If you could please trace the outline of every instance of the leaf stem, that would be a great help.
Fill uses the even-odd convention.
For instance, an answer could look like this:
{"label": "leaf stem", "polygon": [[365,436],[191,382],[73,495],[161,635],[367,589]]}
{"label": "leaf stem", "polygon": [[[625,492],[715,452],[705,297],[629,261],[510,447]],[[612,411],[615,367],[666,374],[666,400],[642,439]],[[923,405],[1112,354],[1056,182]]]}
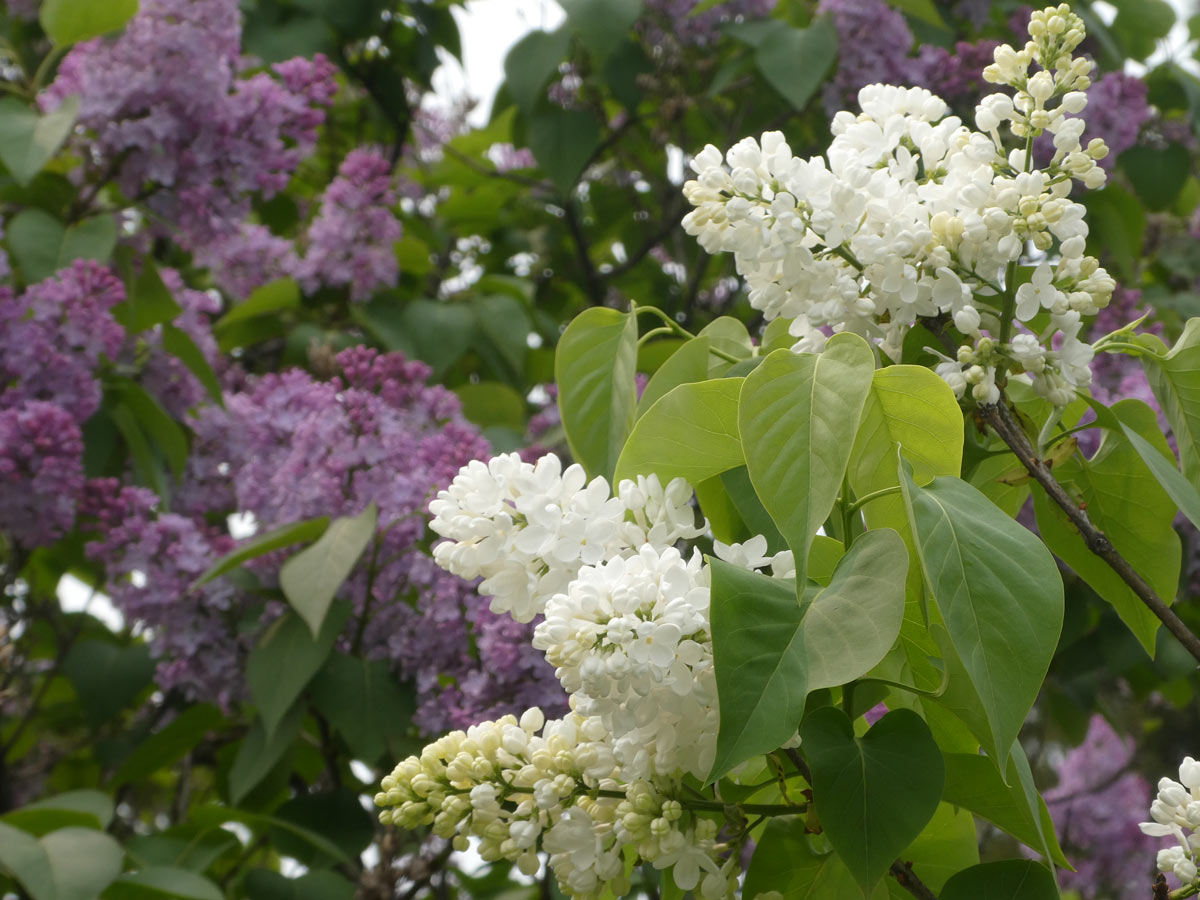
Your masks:
{"label": "leaf stem", "polygon": [[[667,332],[676,334],[687,339],[694,339],[696,335],[687,330],[662,310],[652,306],[634,306],[632,310],[635,316],[646,312],[656,316],[664,322]],[[743,361],[715,347],[710,344],[707,352],[732,364]],[[664,333],[662,329],[654,329],[643,337],[648,337],[655,334]]]}
{"label": "leaf stem", "polygon": [[853,501],[849,506],[849,512],[854,513],[871,501],[882,497],[900,492],[901,488],[897,485],[875,491]]}
{"label": "leaf stem", "polygon": [[1200,663],[1200,640],[1113,546],[1110,540],[1090,520],[1084,510],[1079,507],[1053,475],[1049,467],[1034,451],[1027,437],[1015,419],[1002,397],[1000,403],[981,407],[980,414],[983,419],[1013,452],[1050,498],[1062,509],[1079,532],[1089,550],[1105,561],[1180,642],[1193,657]]}

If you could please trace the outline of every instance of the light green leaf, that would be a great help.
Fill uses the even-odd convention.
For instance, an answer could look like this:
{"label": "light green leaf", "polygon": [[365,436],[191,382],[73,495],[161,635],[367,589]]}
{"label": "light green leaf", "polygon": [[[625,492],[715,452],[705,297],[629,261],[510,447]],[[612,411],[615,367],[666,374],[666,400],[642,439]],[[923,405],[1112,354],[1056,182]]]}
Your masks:
{"label": "light green leaf", "polygon": [[296,613],[289,611],[269,627],[247,659],[247,680],[251,695],[261,715],[269,738],[300,694],[327,659],[337,636],[350,614],[350,606],[344,603],[335,603],[326,616],[319,636],[315,640],[308,627]]}
{"label": "light green leaf", "polygon": [[797,584],[804,585],[808,551],[813,536],[829,514],[841,488],[855,437],[859,418],[872,382],[875,358],[866,340],[845,332],[830,339],[823,355],[795,354],[785,350],[772,352],[745,380],[739,403],[739,425],[750,478],[760,499],[792,549],[797,562]]}
{"label": "light green leaf", "polygon": [[945,884],[939,900],[1059,900],[1060,895],[1052,875],[1044,866],[1031,860],[1003,860],[974,866],[957,874]]}
{"label": "light green leaf", "polygon": [[941,753],[925,722],[912,710],[891,710],[860,738],[855,736],[851,721],[839,708],[823,707],[810,714],[801,727],[802,746],[812,772],[814,802],[824,833],[858,883],[864,897],[868,895],[892,863],[921,832],[935,814],[943,788],[944,772]]}
{"label": "light green leaf", "polygon": [[830,17],[822,16],[805,29],[786,28],[773,31],[756,49],[755,60],[759,73],[798,111],[803,111],[837,58],[838,36]]}
{"label": "light green leaf", "polygon": [[193,587],[201,585],[241,565],[247,561],[294,544],[316,540],[325,532],[329,524],[329,518],[325,516],[287,524],[250,539],[217,561],[194,582]]}
{"label": "light green leaf", "polygon": [[79,97],[71,94],[52,112],[42,115],[16,98],[0,99],[0,158],[18,185],[27,186],[57,152],[71,131],[79,110]]}
{"label": "light green leaf", "polygon": [[[1086,502],[1088,519],[1103,532],[1116,549],[1168,604],[1173,600],[1177,590],[1182,553],[1180,541],[1171,523],[1177,508],[1123,431],[1106,430],[1098,451],[1090,461],[1077,457],[1055,468],[1057,478]],[[1129,587],[1102,559],[1092,553],[1067,517],[1039,488],[1034,488],[1034,503],[1039,529],[1046,544],[1116,610],[1149,655],[1153,656],[1160,622]],[[1141,401],[1123,400],[1111,407],[1111,414],[1157,446],[1160,456],[1171,453],[1153,411]]]}
{"label": "light green leaf", "polygon": [[235,324],[268,314],[299,307],[300,303],[300,291],[295,281],[290,278],[283,278],[268,283],[257,288],[241,303],[235,306],[214,323],[214,331],[225,331]]}
{"label": "light green leaf", "polygon": [[38,208],[26,208],[6,223],[6,236],[8,244],[26,282],[32,283],[44,280],[77,259],[91,259],[107,263],[116,245],[117,236],[115,223],[111,215],[98,215],[68,227],[53,216]]}
{"label": "light green leaf", "polygon": [[88,828],[70,827],[50,833],[39,840],[49,858],[55,886],[53,897],[57,900],[94,900],[121,872],[125,854],[119,845],[109,834]]}
{"label": "light green leaf", "polygon": [[664,486],[674,477],[684,477],[692,486],[743,463],[742,447],[738,432],[738,399],[743,379],[729,378],[678,385],[658,400],[636,423],[620,454],[614,476],[614,483],[640,475],[657,474]]}
{"label": "light green leaf", "polygon": [[810,591],[802,608],[790,584],[712,559],[711,616],[720,717],[716,756],[708,779],[717,779],[739,763],[758,754],[776,749],[794,733],[810,691],[839,685],[865,674],[884,657],[899,633],[904,607],[903,580],[896,577],[907,566],[907,551],[896,532],[886,529],[863,533],[837,565],[828,588]]}
{"label": "light green leaf", "polygon": [[43,29],[55,44],[62,45],[88,40],[122,28],[135,14],[138,8],[138,0],[43,0],[39,16]]}
{"label": "light green leaf", "polygon": [[750,898],[772,891],[779,891],[786,900],[820,900],[824,898],[842,899],[856,895],[859,887],[838,855],[832,852],[818,853],[812,848],[811,839],[805,832],[806,822],[803,816],[784,816],[771,819],[756,846],[747,873],[742,896]]}
{"label": "light green leaf", "polygon": [[[112,798],[98,790],[80,789],[66,792],[38,800],[12,811],[3,817],[5,822],[40,836],[68,824],[102,830],[108,827],[113,815],[114,807]],[[57,817],[60,822],[52,827],[41,827],[41,822],[49,822]]]}
{"label": "light green leaf", "polygon": [[[711,322],[699,331],[696,337],[703,337],[709,341],[711,348],[722,352],[739,360],[747,360],[753,357],[755,352],[754,343],[744,323],[731,316],[721,316]],[[731,363],[715,354],[709,353],[709,377],[716,377],[729,369]]]}
{"label": "light green leaf", "polygon": [[463,384],[453,389],[459,398],[465,418],[481,427],[503,426],[523,433],[526,423],[526,399],[509,385],[494,381]]}
{"label": "light green leaf", "polygon": [[279,573],[280,586],[292,607],[308,625],[315,639],[320,632],[327,612],[337,592],[375,536],[379,510],[372,500],[358,516],[336,518],[315,542],[283,563]]}
{"label": "light green leaf", "polygon": [[647,384],[638,403],[637,413],[639,417],[645,414],[654,403],[678,385],[704,381],[708,376],[710,339],[705,336],[695,338],[684,343],[657,369]]}
{"label": "light green leaf", "polygon": [[[957,872],[979,862],[979,849],[974,817],[969,813],[944,802],[939,804],[933,817],[914,841],[900,854],[900,858],[911,864],[915,875],[934,892],[940,891],[947,879]],[[886,878],[885,882],[890,900],[911,900],[912,896],[895,878]]]}
{"label": "light green leaf", "polygon": [[567,438],[573,457],[582,464],[591,478],[601,475],[611,478],[623,445],[634,424],[636,400],[635,371],[637,351],[637,326],[633,315],[606,308],[593,307],[585,310],[571,322],[559,340],[555,357],[555,376],[559,391],[558,404]]}
{"label": "light green leaf", "polygon": [[0,870],[6,871],[20,883],[34,900],[55,900],[55,884],[49,855],[37,838],[13,826],[0,822]]}
{"label": "light green leaf", "polygon": [[1150,384],[1166,416],[1176,439],[1184,473],[1193,486],[1200,490],[1200,317],[1188,320],[1179,339],[1165,356],[1146,354],[1142,358]]}
{"label": "light green leaf", "polygon": [[1063,621],[1063,588],[1057,566],[1039,538],[1003,513],[976,489],[956,478],[936,477],[925,489],[916,486],[903,459],[901,465],[902,487],[926,583],[942,615],[949,638],[980,701],[992,739],[984,744],[997,751],[998,765],[1007,766],[1007,753],[1038,693],[1054,652]]}
{"label": "light green leaf", "polygon": [[103,900],[155,900],[159,898],[173,898],[177,900],[224,900],[224,894],[212,881],[186,869],[164,866],[148,868],[122,875],[103,893]]}

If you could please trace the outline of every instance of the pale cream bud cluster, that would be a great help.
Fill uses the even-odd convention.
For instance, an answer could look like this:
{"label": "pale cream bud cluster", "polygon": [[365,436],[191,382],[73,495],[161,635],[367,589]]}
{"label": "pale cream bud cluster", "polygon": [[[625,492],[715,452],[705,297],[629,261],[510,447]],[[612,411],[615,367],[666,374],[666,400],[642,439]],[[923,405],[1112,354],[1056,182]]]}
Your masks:
{"label": "pale cream bud cluster", "polygon": [[1200,861],[1200,762],[1190,757],[1185,757],[1179,768],[1179,782],[1165,777],[1159,781],[1157,795],[1150,808],[1152,822],[1140,823],[1139,827],[1145,834],[1157,837],[1174,837],[1178,843],[1157,853],[1157,866],[1161,872],[1174,874],[1185,887],[1195,884],[1200,876],[1198,869]]}
{"label": "pale cream bud cluster", "polygon": [[[946,317],[969,342],[970,359],[948,359],[939,370],[956,391],[981,403],[995,402],[998,365],[1030,371],[1036,390],[1055,403],[1064,403],[1091,380],[1078,337],[1078,316],[1092,315],[1110,303],[1114,283],[1095,258],[1083,255],[1085,207],[1070,198],[1073,182],[1094,188],[1104,184],[1105,171],[1095,163],[1108,152],[1100,140],[1081,146],[1091,62],[1071,56],[1083,35],[1083,23],[1063,5],[1033,14],[1030,40],[1024,48],[999,47],[984,77],[1014,87],[1015,98],[999,92],[986,97],[976,109],[976,131],[949,115],[945,102],[923,89],[870,84],[859,92],[860,115],[840,111],[832,121],[833,138],[825,158],[797,159],[777,131],[741,141],[724,154],[710,144],[690,163],[697,177],[684,185],[684,194],[694,207],[682,224],[710,252],[731,252],[749,290],[749,301],[769,319],[786,318],[798,352],[820,352],[829,331],[853,331],[875,342],[886,355],[899,360],[905,335],[920,318]],[[1048,278],[1039,268],[1035,293],[1023,287],[1011,322],[1001,322],[1005,279],[1029,247],[1049,252],[1058,244],[1061,260]],[[1044,169],[1033,168],[1032,137],[1045,131],[1054,134],[1055,156]],[[1015,331],[1024,335],[1016,346],[1003,345],[981,354],[977,345],[985,331],[993,337]],[[1031,335],[1020,327],[1041,310],[1050,311],[1053,328]],[[1002,126],[1024,141],[1016,150],[1005,149]],[[1030,354],[1029,337],[1036,337],[1042,351]],[[1054,351],[1057,334],[1065,347]]]}

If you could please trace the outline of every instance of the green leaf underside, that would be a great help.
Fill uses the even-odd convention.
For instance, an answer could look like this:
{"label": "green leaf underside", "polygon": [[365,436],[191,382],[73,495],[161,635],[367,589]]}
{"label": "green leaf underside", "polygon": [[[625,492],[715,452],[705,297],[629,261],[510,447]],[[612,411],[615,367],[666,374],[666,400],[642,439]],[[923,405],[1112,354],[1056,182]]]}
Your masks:
{"label": "green leaf underside", "polygon": [[375,535],[378,521],[378,508],[372,500],[358,516],[336,518],[314,543],[287,560],[280,568],[280,585],[291,606],[306,622],[315,638],[320,633],[324,619],[337,592],[350,574]]}
{"label": "green leaf underside", "polygon": [[1063,589],[1057,566],[1042,541],[991,503],[983,494],[959,479],[937,477],[925,488],[917,487],[902,460],[900,476],[919,555],[929,589],[941,613],[950,641],[980,702],[989,734],[978,735],[1001,767],[1007,767],[1007,754],[1039,691],[1055,649],[1063,620]]}
{"label": "green leaf underside", "polygon": [[716,753],[709,779],[716,779],[747,758],[776,749],[793,734],[801,718],[809,691],[842,684],[866,673],[882,659],[899,634],[904,605],[902,572],[907,564],[907,551],[896,532],[886,529],[864,533],[838,563],[827,589],[812,589],[802,608],[790,584],[712,559],[712,626],[715,668],[721,717]]}
{"label": "green leaf underside", "polygon": [[270,552],[298,543],[317,540],[329,525],[329,517],[323,516],[312,519],[288,524],[252,538],[216,562],[194,583],[197,587],[237,567],[250,560]]}

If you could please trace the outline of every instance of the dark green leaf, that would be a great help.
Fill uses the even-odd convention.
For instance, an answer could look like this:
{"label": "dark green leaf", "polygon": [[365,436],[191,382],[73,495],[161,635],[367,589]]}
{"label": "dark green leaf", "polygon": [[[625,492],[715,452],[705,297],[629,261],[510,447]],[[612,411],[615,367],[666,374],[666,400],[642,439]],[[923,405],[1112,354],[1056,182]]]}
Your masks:
{"label": "dark green leaf", "polygon": [[1044,866],[1031,860],[1003,860],[974,866],[957,874],[945,884],[939,900],[1059,900],[1060,895],[1052,875]]}
{"label": "dark green leaf", "polygon": [[828,897],[843,900],[856,894],[859,887],[838,855],[832,852],[818,853],[812,847],[809,836],[805,833],[806,819],[799,816],[785,816],[771,819],[757,844],[747,872],[743,896],[752,898],[771,891],[779,891],[786,900],[817,900]]}
{"label": "dark green leaf", "polygon": [[225,719],[217,708],[208,704],[199,704],[186,709],[160,731],[147,738],[122,762],[112,779],[114,785],[120,785],[130,781],[143,778],[176,761],[198,745],[207,733],[220,725]]}
{"label": "dark green leaf", "polygon": [[235,804],[240,803],[271,771],[284,756],[298,735],[304,711],[300,705],[293,705],[269,735],[262,718],[256,718],[242,742],[228,774],[230,801]]}
{"label": "dark green leaf", "polygon": [[606,308],[594,307],[584,311],[572,321],[559,340],[555,358],[555,373],[559,391],[558,403],[568,443],[574,458],[581,463],[591,477],[602,475],[611,478],[623,445],[633,426],[636,402],[635,371],[637,348],[637,326],[633,315]]}
{"label": "dark green leaf", "polygon": [[315,707],[342,737],[355,758],[373,763],[379,759],[387,748],[390,739],[404,734],[409,729],[415,706],[411,695],[402,689],[393,676],[387,663],[379,660],[365,660],[335,652],[309,686],[309,694]]}
{"label": "dark green leaf", "polygon": [[797,583],[803,586],[811,538],[828,516],[839,493],[854,441],[858,421],[873,379],[874,356],[867,342],[856,335],[846,333],[833,336],[822,355],[795,354],[787,350],[774,351],[746,378],[739,402],[739,427],[750,478],[760,499],[793,551],[797,565]]}
{"label": "dark green leaf", "polygon": [[77,259],[91,259],[106,263],[116,245],[116,227],[111,215],[100,215],[68,227],[53,216],[36,207],[23,210],[6,223],[6,235],[9,246],[26,282],[31,283],[43,280]]}
{"label": "dark green leaf", "polygon": [[187,463],[189,452],[188,439],[182,428],[151,394],[131,379],[122,378],[114,382],[114,387],[121,398],[123,404],[135,417],[140,430],[159,450],[176,478],[182,476]]}
{"label": "dark green leaf", "polygon": [[506,384],[493,381],[464,384],[454,389],[462,404],[463,414],[468,420],[482,427],[501,425],[523,432],[526,424],[526,403],[522,395]]}
{"label": "dark green leaf", "polygon": [[806,29],[789,28],[776,30],[758,45],[755,55],[756,65],[768,82],[798,111],[803,111],[837,58],[838,35],[829,16],[822,16]]}
{"label": "dark green leaf", "polygon": [[980,700],[992,738],[983,742],[1000,766],[1007,766],[1007,754],[1039,691],[1055,649],[1063,621],[1063,588],[1057,566],[1043,543],[974,488],[955,478],[937,477],[924,489],[914,484],[907,463],[901,462],[901,482],[925,579],[944,620],[949,637]]}
{"label": "dark green leaf", "polygon": [[909,709],[892,710],[860,738],[855,736],[850,719],[838,708],[824,707],[809,715],[801,727],[802,745],[812,773],[813,800],[824,832],[866,896],[905,848],[917,837],[936,812],[943,787],[944,771],[941,753],[925,722]]}
{"label": "dark green leaf", "polygon": [[568,22],[578,35],[584,45],[598,62],[603,61],[614,48],[626,37],[642,10],[642,0],[561,0],[567,14]]}
{"label": "dark green leaf", "polygon": [[299,307],[300,303],[300,291],[295,281],[290,278],[282,278],[261,286],[255,290],[241,303],[235,306],[214,323],[214,331],[226,330],[232,325],[265,315]]}
{"label": "dark green leaf", "polygon": [[353,306],[352,315],[389,350],[399,350],[411,358],[421,359],[433,367],[433,378],[439,378],[459,359],[469,346],[474,329],[472,309],[468,304],[419,299],[405,304],[395,297],[386,294],[366,304]]}
{"label": "dark green leaf", "polygon": [[248,895],[256,900],[354,900],[355,886],[343,877],[331,871],[316,871],[291,880],[273,871],[265,869],[252,869],[247,874],[245,883]]}
{"label": "dark green leaf", "polygon": [[531,118],[528,135],[529,148],[540,166],[563,195],[569,195],[583,169],[600,141],[601,133],[593,114],[581,109],[564,109],[551,104],[544,104]]}
{"label": "dark green leaf", "polygon": [[219,406],[224,406],[222,390],[219,381],[208,360],[190,335],[170,323],[166,323],[161,326],[163,350],[178,358],[197,379],[205,389],[212,400]]}
{"label": "dark green leaf", "polygon": [[246,676],[251,695],[260,712],[269,737],[328,657],[334,642],[351,611],[347,604],[334,604],[324,621],[319,637],[314,639],[308,627],[295,612],[287,612],[269,628],[249,655]]}
{"label": "dark green leaf", "polygon": [[124,646],[101,640],[83,640],[72,646],[64,662],[63,670],[76,691],[86,717],[93,728],[105,722],[130,703],[150,684],[155,668],[146,644],[135,643]]}
{"label": "dark green leaf", "polygon": [[1191,172],[1191,155],[1180,143],[1172,143],[1161,148],[1136,145],[1123,152],[1119,160],[1122,169],[1133,185],[1137,194],[1150,210],[1159,211],[1167,210],[1178,196]]}
{"label": "dark green leaf", "polygon": [[152,260],[144,259],[142,270],[128,287],[127,299],[113,308],[113,316],[123,325],[130,334],[137,334],[154,326],[171,321],[183,311],[171,292],[165,284]]}
{"label": "dark green leaf", "polygon": [[1184,473],[1193,486],[1200,490],[1200,318],[1193,318],[1187,322],[1181,335],[1169,352],[1162,356],[1148,354],[1142,357],[1149,381],[1176,438]]}
{"label": "dark green leaf", "polygon": [[212,881],[186,869],[171,867],[154,867],[121,875],[103,894],[103,900],[157,900],[161,898],[174,898],[178,900],[224,900],[225,895]]}
{"label": "dark green leaf", "polygon": [[138,8],[138,0],[43,0],[39,16],[40,22],[44,30],[54,43],[60,45],[84,41],[120,29],[134,16]]}
{"label": "dark green leaf", "polygon": [[16,98],[0,99],[0,159],[18,184],[26,187],[55,154],[70,133],[78,113],[79,97],[71,94],[53,111],[43,116]]}
{"label": "dark green leaf", "polygon": [[324,534],[329,525],[329,518],[325,516],[285,525],[250,539],[213,564],[209,569],[194,582],[193,587],[201,585],[241,565],[247,561],[277,550],[299,543],[314,541]]}
{"label": "dark green leaf", "polygon": [[[349,789],[341,789],[330,793],[304,794],[287,801],[274,812],[276,818],[324,836],[340,848],[345,857],[355,858],[371,844],[375,830],[374,818],[362,806],[357,795]],[[273,843],[281,853],[294,857],[306,865],[315,866],[328,862],[329,858],[294,834],[283,830],[277,830],[273,837]]]}
{"label": "dark green leaf", "polygon": [[505,85],[510,95],[524,113],[530,115],[544,94],[547,84],[567,55],[570,35],[568,29],[561,28],[554,32],[532,31],[515,43],[509,51],[504,61]]}
{"label": "dark green leaf", "polygon": [[279,574],[280,586],[292,607],[308,625],[315,639],[321,631],[326,614],[337,592],[375,536],[379,509],[372,500],[358,516],[336,518],[315,542],[283,563]]}

